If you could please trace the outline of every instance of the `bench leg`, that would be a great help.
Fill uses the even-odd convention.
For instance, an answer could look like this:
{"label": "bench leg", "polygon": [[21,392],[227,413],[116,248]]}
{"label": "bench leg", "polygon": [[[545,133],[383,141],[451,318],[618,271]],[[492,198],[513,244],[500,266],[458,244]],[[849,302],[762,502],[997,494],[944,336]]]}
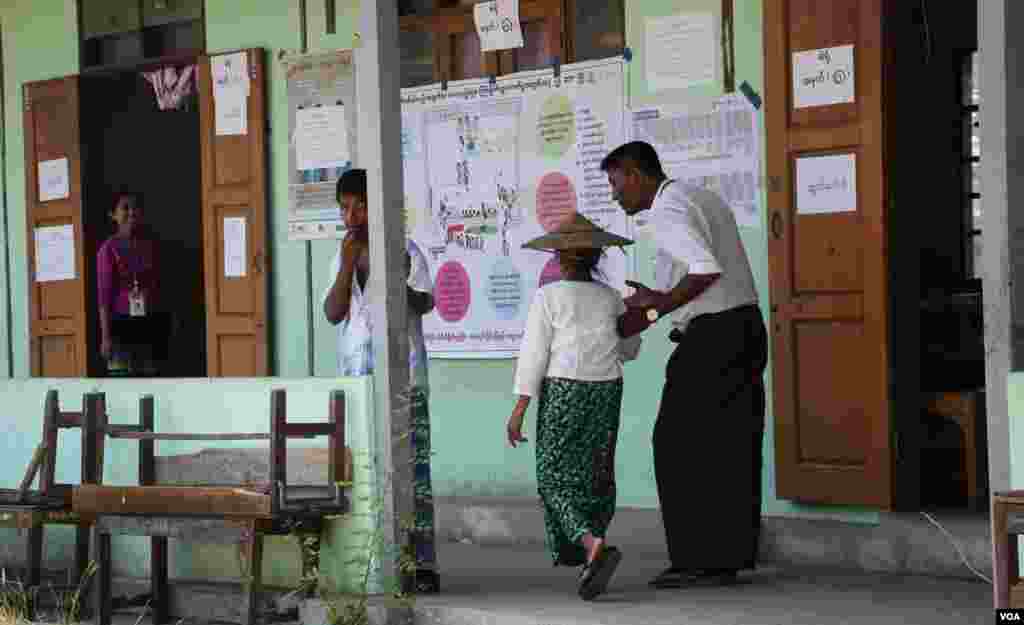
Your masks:
{"label": "bench leg", "polygon": [[251,529],[244,548],[246,553],[244,559],[248,569],[248,577],[245,581],[245,587],[243,591],[243,602],[241,614],[242,622],[246,625],[254,625],[258,622],[259,610],[258,596],[261,586],[261,577],[263,542],[263,535]]}
{"label": "bench leg", "polygon": [[35,600],[39,595],[41,583],[42,557],[44,530],[42,525],[34,525],[27,529],[25,559],[26,565],[25,569],[26,573],[25,584],[32,594],[32,600],[29,607],[31,619],[35,617]]}
{"label": "bench leg", "polygon": [[1010,609],[1010,589],[1019,579],[1018,537],[1008,533],[1008,510],[997,502],[992,507],[993,566],[993,596],[996,609]]}
{"label": "bench leg", "polygon": [[112,625],[112,572],[111,539],[110,534],[101,532],[95,525],[92,532],[91,547],[97,567],[96,577],[93,581],[93,611],[96,625]]}
{"label": "bench leg", "polygon": [[168,538],[165,536],[151,537],[151,589],[152,597],[151,610],[154,625],[162,625],[169,622],[169,596],[168,573]]}

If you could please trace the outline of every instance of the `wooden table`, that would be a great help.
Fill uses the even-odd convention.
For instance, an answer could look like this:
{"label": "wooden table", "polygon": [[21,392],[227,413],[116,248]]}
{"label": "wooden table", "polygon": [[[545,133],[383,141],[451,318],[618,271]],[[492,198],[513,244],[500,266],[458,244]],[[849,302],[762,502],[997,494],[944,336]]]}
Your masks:
{"label": "wooden table", "polygon": [[994,603],[997,610],[1023,606],[1012,606],[1010,589],[1020,581],[1018,537],[1024,533],[1024,491],[997,492],[993,497],[992,518]]}

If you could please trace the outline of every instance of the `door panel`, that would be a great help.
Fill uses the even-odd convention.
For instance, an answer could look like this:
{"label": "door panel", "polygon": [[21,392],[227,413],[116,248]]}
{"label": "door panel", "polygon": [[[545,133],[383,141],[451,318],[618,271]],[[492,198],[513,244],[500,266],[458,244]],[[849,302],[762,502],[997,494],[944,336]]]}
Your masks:
{"label": "door panel", "polygon": [[[267,320],[269,263],[266,251],[267,215],[267,180],[265,63],[263,50],[247,50],[250,86],[247,102],[247,133],[243,135],[217,135],[210,57],[203,57],[200,62],[201,150],[202,154],[204,267],[206,296],[208,373],[210,377],[260,377],[269,375],[269,333]],[[224,220],[229,218],[243,218],[245,223],[244,276],[226,275]]]}
{"label": "door panel", "polygon": [[[886,173],[883,161],[883,0],[837,0],[825,3],[808,0],[765,0],[766,109],[770,273],[777,493],[783,498],[811,502],[866,505],[889,508],[893,505],[893,453],[890,403],[888,269],[886,238]],[[793,52],[854,44],[855,48],[855,102],[798,109],[793,108]],[[823,214],[797,214],[796,159],[842,153],[856,153],[856,210]]]}
{"label": "door panel", "polygon": [[[83,238],[81,182],[81,154],[79,124],[79,82],[77,76],[24,84],[24,112],[27,236],[26,243],[29,295],[28,305],[30,374],[35,377],[85,377],[87,373],[87,335],[89,331],[87,309],[88,269]],[[74,278],[60,281],[37,282],[36,228],[72,225]],[[42,202],[39,196],[38,163],[62,158],[68,159],[68,197]]]}

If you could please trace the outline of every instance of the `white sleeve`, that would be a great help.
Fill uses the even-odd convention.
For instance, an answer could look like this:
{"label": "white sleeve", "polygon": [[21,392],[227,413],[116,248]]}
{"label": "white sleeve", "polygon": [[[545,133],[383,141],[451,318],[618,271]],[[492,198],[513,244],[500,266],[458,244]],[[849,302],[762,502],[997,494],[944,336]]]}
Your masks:
{"label": "white sleeve", "polygon": [[322,294],[321,301],[321,312],[323,309],[332,287],[334,284],[341,269],[341,250],[339,245],[335,256],[331,263],[326,287]]}
{"label": "white sleeve", "polygon": [[[621,360],[624,362],[635,360],[637,358],[642,342],[641,334],[636,334],[626,339],[619,338],[618,350]],[[616,314],[621,315],[627,311],[624,301],[620,298],[618,298]]]}
{"label": "white sleeve", "polygon": [[535,397],[539,395],[540,386],[547,372],[548,363],[553,333],[553,328],[543,296],[542,290],[538,290],[535,294],[528,316],[523,339],[520,348],[517,362],[514,385],[514,394]]}
{"label": "white sleeve", "polygon": [[[722,272],[721,264],[715,256],[712,250],[710,231],[706,220],[693,202],[674,194],[659,204],[652,212],[651,218],[653,237],[657,247],[678,261],[686,263],[690,274],[713,274]],[[727,205],[724,210],[731,210]]]}
{"label": "white sleeve", "polygon": [[409,255],[411,265],[409,275],[407,281],[407,285],[414,290],[423,293],[432,293],[432,285],[429,268],[425,257],[417,244],[410,239],[407,243],[406,250]]}

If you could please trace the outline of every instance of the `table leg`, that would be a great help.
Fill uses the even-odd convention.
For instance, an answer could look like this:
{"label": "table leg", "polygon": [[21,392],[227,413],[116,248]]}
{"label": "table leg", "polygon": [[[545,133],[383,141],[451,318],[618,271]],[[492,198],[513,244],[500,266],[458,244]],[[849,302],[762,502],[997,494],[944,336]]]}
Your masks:
{"label": "table leg", "polygon": [[42,554],[44,530],[42,524],[34,525],[27,529],[26,552],[26,585],[30,588],[37,588],[41,583]]}
{"label": "table leg", "polygon": [[245,555],[244,559],[247,565],[247,579],[242,581],[246,584],[243,591],[242,622],[246,625],[256,625],[259,613],[258,597],[261,585],[262,552],[263,548],[263,535],[253,529],[247,538],[245,546]]}
{"label": "table leg", "polygon": [[151,606],[154,625],[162,625],[169,622],[169,596],[168,573],[168,539],[165,535],[151,538],[151,584],[152,602]]}
{"label": "table leg", "polygon": [[93,588],[94,613],[96,620],[96,625],[112,625],[112,572],[111,535],[103,532],[95,525],[92,532],[92,549],[97,567]]}

